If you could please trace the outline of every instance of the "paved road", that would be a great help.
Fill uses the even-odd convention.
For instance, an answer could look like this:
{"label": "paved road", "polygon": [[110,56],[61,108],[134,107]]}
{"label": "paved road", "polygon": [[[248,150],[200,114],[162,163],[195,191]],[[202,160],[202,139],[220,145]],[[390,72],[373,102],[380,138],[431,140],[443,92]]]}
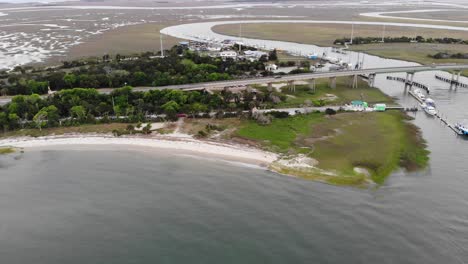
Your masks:
{"label": "paved road", "polygon": [[[374,74],[409,72],[433,71],[444,70],[461,70],[468,69],[468,64],[438,64],[440,65],[396,67],[367,69],[354,70],[336,71],[312,73],[282,76],[281,78],[269,77],[253,78],[249,79],[202,83],[156,87],[137,87],[133,89],[136,91],[161,90],[165,89],[182,90],[197,90],[221,88],[233,86],[243,86],[257,84],[293,81],[299,81],[323,78],[341,77],[348,76]],[[0,106],[8,103],[12,100],[9,98],[0,98]],[[112,89],[103,89],[98,92],[105,94],[111,93]]]}
{"label": "paved road", "polygon": [[280,82],[309,80],[313,79],[337,77],[352,76],[356,75],[379,74],[388,73],[411,72],[431,71],[444,70],[461,70],[468,69],[468,64],[444,64],[440,65],[423,66],[401,67],[380,68],[370,69],[353,70],[339,71],[312,73],[282,76],[282,78],[268,77],[226,81],[179,85],[160,87],[153,87],[137,88],[134,90],[146,91],[144,90],[165,89],[195,90],[214,88],[220,88],[232,86],[236,86]]}

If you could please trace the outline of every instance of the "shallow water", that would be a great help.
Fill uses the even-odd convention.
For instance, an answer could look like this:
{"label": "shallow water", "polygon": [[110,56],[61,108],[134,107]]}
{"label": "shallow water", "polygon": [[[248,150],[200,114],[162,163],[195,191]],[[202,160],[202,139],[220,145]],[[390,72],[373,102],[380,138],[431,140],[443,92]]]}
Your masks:
{"label": "shallow water", "polygon": [[444,174],[445,167],[433,166],[428,172],[412,175],[396,174],[387,185],[377,190],[358,190],[331,186],[278,175],[270,172],[185,156],[173,156],[167,153],[112,147],[96,150],[91,147],[78,147],[72,150],[60,148],[27,150],[25,154],[16,154],[21,160],[13,160],[13,156],[1,158],[0,181],[0,257],[3,263],[172,263],[373,263],[461,263],[468,258],[466,229],[468,222],[468,197],[463,186],[467,186],[466,171],[461,165]]}

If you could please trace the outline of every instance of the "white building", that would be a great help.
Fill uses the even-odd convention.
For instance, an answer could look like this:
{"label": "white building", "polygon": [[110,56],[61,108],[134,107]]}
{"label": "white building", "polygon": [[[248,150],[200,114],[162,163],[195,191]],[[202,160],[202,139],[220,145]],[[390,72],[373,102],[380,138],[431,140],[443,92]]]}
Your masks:
{"label": "white building", "polygon": [[248,59],[253,59],[257,60],[261,58],[263,56],[267,56],[268,58],[268,53],[261,51],[253,51],[247,50],[245,51],[244,52],[244,56]]}
{"label": "white building", "polygon": [[268,71],[276,71],[278,68],[279,67],[275,64],[269,64],[265,66],[265,70]]}
{"label": "white building", "polygon": [[238,55],[237,52],[233,51],[223,51],[218,54],[222,59],[233,58],[231,59],[236,59]]}

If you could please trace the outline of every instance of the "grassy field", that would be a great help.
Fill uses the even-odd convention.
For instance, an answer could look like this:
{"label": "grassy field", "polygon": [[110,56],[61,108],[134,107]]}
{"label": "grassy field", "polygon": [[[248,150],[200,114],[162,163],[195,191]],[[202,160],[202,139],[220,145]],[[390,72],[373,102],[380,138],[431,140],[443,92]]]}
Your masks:
{"label": "grassy field", "polygon": [[[311,91],[309,85],[296,85],[296,91],[291,91],[285,88],[281,91],[288,96],[285,101],[277,105],[278,108],[303,106],[307,100],[313,102],[320,99],[325,100],[327,105],[343,105],[349,103],[354,100],[364,100],[371,104],[378,103],[390,103],[392,102],[391,98],[378,89],[370,88],[366,81],[359,80],[358,84],[358,88],[350,88],[351,79],[346,77],[341,78],[337,78],[337,87],[333,89],[329,87],[329,81],[326,79],[320,79],[316,80],[316,88],[315,92]],[[336,99],[332,101],[328,100],[327,95],[331,95],[336,96]]]}
{"label": "grassy field", "polygon": [[321,114],[311,114],[309,115],[303,115],[292,117],[285,119],[275,119],[271,125],[265,126],[260,125],[253,121],[247,121],[241,125],[240,129],[236,132],[237,136],[258,141],[269,150],[276,152],[285,153],[289,152],[293,153],[297,151],[295,141],[299,135],[306,135],[311,133],[313,123],[314,124],[324,122],[324,116]]}
{"label": "grassy field", "polygon": [[13,137],[21,137],[25,136],[38,137],[50,135],[60,135],[72,133],[94,133],[103,134],[112,133],[113,130],[125,130],[128,124],[118,123],[112,123],[110,124],[88,125],[83,125],[75,127],[66,127],[48,128],[40,130],[38,129],[25,129],[13,131],[5,133],[0,133],[0,138]]}
{"label": "grassy field", "polygon": [[460,27],[464,27],[468,26],[468,23],[462,23],[442,21],[421,21],[408,19],[404,19],[404,17],[425,18],[447,20],[449,16],[451,20],[467,20],[466,15],[450,17],[454,12],[448,12],[444,14],[443,12],[435,12],[433,13],[424,13],[402,14],[390,14],[389,16],[401,17],[401,19],[387,18],[376,18],[372,17],[356,16],[356,19],[362,21],[368,21],[373,22],[377,21],[380,22],[403,23],[420,24],[443,25]]}
{"label": "grassy field", "polygon": [[[143,24],[141,25],[137,25],[124,27],[109,31],[88,40],[86,42],[71,48],[69,52],[69,57],[74,58],[78,58],[92,56],[101,56],[107,54],[131,54],[149,51],[160,51],[160,30],[166,27],[168,25],[156,24]],[[168,49],[182,40],[167,36],[163,36],[164,49]]]}
{"label": "grassy field", "polygon": [[[329,117],[319,113],[274,120],[271,125],[262,126],[252,121],[244,123],[237,132],[236,136],[259,142],[267,149],[289,154],[303,153],[318,161],[317,169],[307,170],[301,170],[279,167],[279,172],[339,185],[352,185],[357,186],[366,184],[370,180],[377,184],[382,184],[391,172],[401,166],[409,170],[417,169],[426,166],[428,159],[428,153],[425,149],[425,144],[419,135],[419,131],[412,125],[404,122],[404,115],[399,112],[387,113],[344,113]],[[355,172],[356,167],[366,169],[371,175],[367,176]]]}
{"label": "grassy field", "polygon": [[[243,24],[242,31],[244,37],[251,38],[256,38],[287,41],[308,44],[313,44],[321,46],[332,46],[334,41],[339,38],[350,37],[351,33],[351,25],[330,24],[317,24],[297,23],[293,24],[287,23],[252,23],[250,24]],[[422,36],[426,38],[433,37],[449,37],[465,39],[468,38],[466,32],[419,28],[417,29],[406,27],[393,27],[387,26],[385,30],[387,37],[412,36]],[[354,30],[354,36],[365,37],[377,37],[382,35],[382,26],[364,25],[355,25]],[[234,24],[214,26],[213,30],[218,33],[237,36],[239,31],[239,25]]]}
{"label": "grassy field", "polygon": [[442,63],[468,63],[468,59],[435,59],[428,56],[429,55],[434,55],[440,52],[446,52],[451,54],[458,53],[468,53],[468,45],[442,44],[414,43],[380,43],[376,44],[369,44],[352,46],[352,50],[357,51],[361,51],[370,54],[382,57],[391,58],[416,62],[421,64]]}

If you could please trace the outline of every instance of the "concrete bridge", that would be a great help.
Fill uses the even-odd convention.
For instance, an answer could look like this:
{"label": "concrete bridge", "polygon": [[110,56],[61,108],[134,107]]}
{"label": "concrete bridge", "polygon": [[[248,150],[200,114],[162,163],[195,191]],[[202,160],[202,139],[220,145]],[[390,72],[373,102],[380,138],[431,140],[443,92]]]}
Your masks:
{"label": "concrete bridge", "polygon": [[[432,64],[434,65],[379,68],[367,69],[320,72],[293,75],[289,75],[269,77],[251,78],[247,79],[212,82],[190,84],[155,87],[134,87],[135,91],[161,90],[165,89],[182,90],[186,91],[197,90],[222,89],[228,87],[245,86],[257,84],[268,84],[270,85],[277,82],[286,82],[294,87],[294,81],[311,81],[312,89],[315,87],[315,79],[330,78],[330,88],[336,88],[336,77],[353,77],[353,87],[357,86],[357,79],[359,75],[368,77],[370,86],[374,86],[375,77],[377,74],[394,73],[407,73],[405,81],[406,85],[412,85],[415,73],[425,71],[436,71],[451,70],[456,72],[455,77],[463,70],[468,69],[468,64]],[[0,106],[10,102],[11,98],[0,98]],[[101,93],[106,94],[110,93],[112,89],[105,89],[101,90],[97,90]]]}
{"label": "concrete bridge", "polygon": [[241,80],[235,80],[215,82],[167,86],[161,87],[147,88],[144,90],[153,89],[168,89],[191,90],[199,90],[230,87],[254,85],[255,84],[270,84],[278,82],[287,82],[292,84],[296,81],[302,81],[311,80],[313,85],[315,79],[328,78],[330,79],[330,85],[332,88],[336,87],[336,77],[354,77],[355,81],[353,83],[357,83],[357,76],[368,76],[370,85],[373,86],[374,84],[376,74],[393,73],[407,73],[405,83],[411,85],[413,81],[414,76],[417,72],[428,71],[450,70],[458,72],[454,75],[459,75],[462,70],[468,69],[468,64],[441,64],[437,65],[433,65],[423,66],[397,67],[381,68],[336,71],[308,73],[304,74],[289,75],[271,77],[252,78]]}

